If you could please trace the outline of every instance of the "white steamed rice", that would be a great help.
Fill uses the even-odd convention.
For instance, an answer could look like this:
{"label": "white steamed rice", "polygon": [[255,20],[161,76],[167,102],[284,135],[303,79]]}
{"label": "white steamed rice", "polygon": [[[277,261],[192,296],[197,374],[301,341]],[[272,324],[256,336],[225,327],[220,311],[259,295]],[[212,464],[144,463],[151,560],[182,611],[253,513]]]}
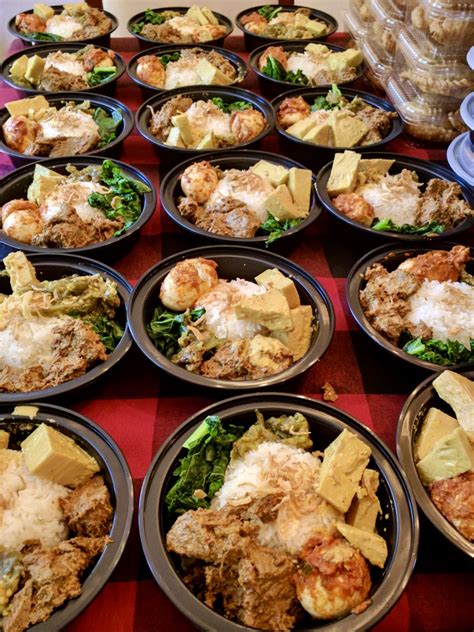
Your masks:
{"label": "white steamed rice", "polygon": [[424,324],[432,329],[434,338],[442,341],[453,340],[458,341],[468,348],[470,347],[470,339],[474,338],[474,287],[462,282],[451,282],[425,281],[414,295],[410,299],[410,311],[407,316],[408,320],[415,325]]}
{"label": "white steamed rice", "polygon": [[266,292],[267,288],[245,280],[239,279],[230,281],[219,280],[218,284],[209,292],[199,298],[197,306],[206,308],[206,322],[208,327],[218,339],[249,339],[262,332],[264,328],[258,324],[246,319],[238,319],[235,313],[235,305],[244,299]]}
{"label": "white steamed rice", "polygon": [[[8,462],[0,475],[0,548],[12,551],[17,551],[21,549],[25,541],[36,539],[46,546],[54,546],[66,538],[68,533],[59,504],[59,498],[66,496],[70,491],[65,487],[34,475],[27,469],[21,452],[6,450],[1,452],[8,453]],[[6,460],[4,454],[1,461]]]}

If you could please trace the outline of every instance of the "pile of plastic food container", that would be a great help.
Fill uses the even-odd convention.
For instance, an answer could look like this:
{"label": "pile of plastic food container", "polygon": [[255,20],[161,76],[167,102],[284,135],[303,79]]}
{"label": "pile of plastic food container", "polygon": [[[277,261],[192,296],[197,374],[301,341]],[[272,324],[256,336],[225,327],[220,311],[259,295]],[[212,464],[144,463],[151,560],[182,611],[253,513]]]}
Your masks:
{"label": "pile of plastic food container", "polygon": [[[405,131],[419,140],[447,143],[467,129],[459,113],[461,102],[474,88],[474,72],[466,63],[466,54],[474,39],[474,0],[362,0],[357,0],[352,3],[346,19],[347,28],[363,51],[367,65],[369,77],[376,86],[384,89],[405,122]],[[355,30],[357,26],[363,28],[358,36]]]}

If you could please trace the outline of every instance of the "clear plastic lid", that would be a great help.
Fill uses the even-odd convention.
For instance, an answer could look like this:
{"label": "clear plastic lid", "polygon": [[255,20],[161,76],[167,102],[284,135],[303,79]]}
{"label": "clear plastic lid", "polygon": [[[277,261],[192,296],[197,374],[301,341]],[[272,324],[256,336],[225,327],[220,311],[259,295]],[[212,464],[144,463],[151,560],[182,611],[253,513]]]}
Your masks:
{"label": "clear plastic lid", "polygon": [[474,2],[470,0],[451,1],[445,0],[408,0],[406,10],[406,24],[417,31],[417,40],[423,39],[425,49],[442,49],[450,54],[454,52],[459,55],[465,53],[474,40]]}
{"label": "clear plastic lid", "polygon": [[411,135],[421,140],[446,143],[452,140],[466,129],[461,120],[459,113],[459,103],[449,108],[445,105],[435,106],[419,98],[414,89],[410,92],[406,83],[400,82],[392,75],[387,79],[386,86],[387,96],[399,113],[406,125],[406,131]]}
{"label": "clear plastic lid", "polygon": [[385,90],[386,82],[393,69],[392,65],[384,61],[377,50],[373,47],[369,41],[366,41],[361,44],[361,48],[367,67],[367,71],[366,73],[371,82],[380,89]]}
{"label": "clear plastic lid", "polygon": [[395,62],[395,73],[399,78],[412,84],[419,94],[423,94],[426,101],[436,101],[442,98],[449,100],[462,99],[474,89],[474,72],[468,66],[464,58],[450,57],[438,54],[434,57],[430,57],[421,48],[414,38],[412,33],[406,29],[401,29],[398,34],[397,52]]}
{"label": "clear plastic lid", "polygon": [[356,15],[362,22],[369,23],[373,21],[373,17],[366,0],[349,0],[349,11],[352,15]]}
{"label": "clear plastic lid", "polygon": [[355,41],[359,43],[360,40],[364,40],[367,36],[368,30],[366,24],[361,21],[359,16],[355,13],[348,11],[343,14],[343,18],[347,31]]}
{"label": "clear plastic lid", "polygon": [[369,26],[369,30],[368,37],[373,48],[377,51],[379,55],[385,62],[389,62],[393,60],[395,54],[397,41],[397,35],[402,25],[402,21],[404,16],[402,12],[388,0],[366,0],[375,20]]}
{"label": "clear plastic lid", "polygon": [[474,130],[474,92],[472,92],[464,99],[461,105],[460,109],[460,113],[462,118],[464,122],[470,130]]}

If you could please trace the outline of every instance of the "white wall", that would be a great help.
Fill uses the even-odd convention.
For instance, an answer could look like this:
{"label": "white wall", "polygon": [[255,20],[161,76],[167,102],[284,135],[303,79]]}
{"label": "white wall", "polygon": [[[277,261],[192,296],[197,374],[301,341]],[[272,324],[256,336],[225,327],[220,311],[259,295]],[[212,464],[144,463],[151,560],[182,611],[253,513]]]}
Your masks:
{"label": "white wall", "polygon": [[[238,12],[248,7],[263,4],[264,0],[251,1],[241,0],[159,0],[104,0],[104,8],[108,10],[117,16],[120,24],[118,29],[115,33],[116,36],[127,36],[126,23],[132,15],[148,8],[153,8],[157,6],[185,6],[193,4],[205,5],[228,16],[233,19]],[[0,56],[5,56],[12,39],[6,28],[6,23],[11,16],[31,7],[36,0],[0,0]],[[335,16],[339,23],[339,28],[343,31],[342,13],[348,6],[349,0],[300,0],[302,5],[316,8],[327,12]],[[40,0],[47,5],[60,4],[60,0]]]}

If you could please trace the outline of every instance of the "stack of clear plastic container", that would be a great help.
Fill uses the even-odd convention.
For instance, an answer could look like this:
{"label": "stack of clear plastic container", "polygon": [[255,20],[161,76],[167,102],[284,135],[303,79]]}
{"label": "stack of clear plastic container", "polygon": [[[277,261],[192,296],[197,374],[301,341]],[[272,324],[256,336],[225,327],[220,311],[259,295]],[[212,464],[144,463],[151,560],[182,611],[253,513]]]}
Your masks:
{"label": "stack of clear plastic container", "polygon": [[447,143],[467,129],[459,114],[460,103],[474,88],[474,72],[466,62],[466,53],[474,38],[474,2],[470,0],[406,0],[405,24],[398,31],[396,51],[392,70],[385,86],[388,95],[404,120],[407,133],[420,140]]}
{"label": "stack of clear plastic container", "polygon": [[404,5],[407,0],[365,0],[360,7],[361,0],[351,0],[350,8],[345,18],[347,28],[362,50],[366,61],[368,78],[380,89],[384,90],[388,76],[392,71],[395,52],[397,35],[404,18]]}

